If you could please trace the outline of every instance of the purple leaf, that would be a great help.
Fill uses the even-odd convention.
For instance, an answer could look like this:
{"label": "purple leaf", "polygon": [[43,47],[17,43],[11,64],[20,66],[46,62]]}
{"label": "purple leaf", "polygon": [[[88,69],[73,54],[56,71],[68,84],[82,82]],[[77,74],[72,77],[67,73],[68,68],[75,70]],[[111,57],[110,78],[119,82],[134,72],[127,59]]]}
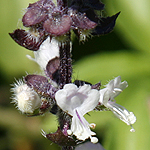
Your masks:
{"label": "purple leaf", "polygon": [[38,75],[27,75],[25,78],[25,80],[28,86],[30,86],[39,94],[43,96],[48,97],[53,99],[55,98],[55,94],[57,91],[58,90],[54,87],[49,83],[48,84],[48,79],[46,77]]}
{"label": "purple leaf", "polygon": [[77,27],[81,29],[86,30],[92,29],[96,27],[97,23],[94,22],[89,19],[84,15],[86,14],[78,14],[80,13],[73,15],[72,18],[73,23],[72,26],[76,28]]}
{"label": "purple leaf", "polygon": [[42,36],[38,38],[39,37],[34,37],[36,36],[32,35],[24,30],[20,29],[15,30],[13,33],[9,33],[9,34],[15,42],[24,47],[30,50],[37,51],[42,43],[46,38],[47,37]]}
{"label": "purple leaf", "polygon": [[48,79],[46,77],[38,75],[27,75],[25,78],[25,80],[29,86],[33,87],[34,86],[39,86],[44,83],[48,83]]}
{"label": "purple leaf", "polygon": [[47,76],[51,77],[50,78],[58,83],[59,81],[59,71],[60,61],[58,57],[55,58],[49,61],[46,67],[46,72]]}
{"label": "purple leaf", "polygon": [[45,19],[46,21],[47,16],[46,12],[42,9],[41,8],[39,5],[34,5],[33,7],[29,7],[27,11],[23,17],[22,20],[24,26],[27,27],[35,25],[44,21]]}
{"label": "purple leaf", "polygon": [[46,134],[47,139],[48,139],[53,142],[61,146],[75,146],[76,144],[77,143],[73,140],[74,139],[68,136],[64,135],[60,128],[58,126],[58,129],[55,133],[51,134]]}
{"label": "purple leaf", "polygon": [[92,89],[95,89],[100,90],[101,82],[100,82],[96,84],[91,86]]}
{"label": "purple leaf", "polygon": [[39,25],[43,23],[47,18],[49,13],[55,6],[55,4],[50,0],[41,0],[39,1],[38,1],[32,4],[29,4],[28,9],[27,7],[27,12],[25,14],[22,19],[23,25],[27,27],[31,26],[35,26],[37,24]]}
{"label": "purple leaf", "polygon": [[72,24],[71,18],[67,15],[63,15],[62,17],[54,18],[50,18],[45,21],[43,25],[43,27],[47,33],[52,34],[50,35],[58,36],[66,34],[70,29],[70,28]]}
{"label": "purple leaf", "polygon": [[93,30],[92,35],[101,35],[106,34],[112,31],[115,25],[116,20],[118,16],[120,13],[120,12],[110,17],[104,18],[102,18],[98,21],[100,21],[96,28]]}

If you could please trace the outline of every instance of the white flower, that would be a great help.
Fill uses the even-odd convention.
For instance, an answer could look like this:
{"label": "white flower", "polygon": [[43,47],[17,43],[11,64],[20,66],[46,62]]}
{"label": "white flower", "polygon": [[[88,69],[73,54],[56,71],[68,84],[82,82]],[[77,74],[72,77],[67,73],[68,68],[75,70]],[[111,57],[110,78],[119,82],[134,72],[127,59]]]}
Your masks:
{"label": "white flower", "polygon": [[84,84],[84,85],[79,87],[79,89],[76,85],[69,83],[71,84],[68,84],[64,85],[63,89],[60,90],[56,92],[55,97],[56,101],[58,105],[62,110],[66,112],[72,116],[72,120],[71,129],[67,131],[69,135],[74,134],[77,138],[77,139],[85,141],[83,140],[90,138],[92,143],[97,143],[98,141],[99,140],[95,137],[93,137],[91,136],[96,134],[90,130],[90,127],[93,128],[95,127],[95,124],[89,124],[83,116],[88,112],[93,110],[97,105],[99,100],[99,94],[98,90],[93,89],[92,90],[90,85]]}
{"label": "white flower", "polygon": [[54,38],[51,39],[51,41],[49,36],[41,45],[39,49],[40,50],[34,51],[34,54],[35,58],[33,58],[29,55],[27,55],[28,58],[36,62],[37,63],[38,63],[42,70],[45,70],[46,68],[47,63],[52,59],[56,57],[59,57],[59,48],[58,44],[59,42]]}
{"label": "white flower", "polygon": [[121,81],[121,77],[119,76],[109,82],[104,89],[100,90],[100,97],[99,102],[105,106],[106,107],[110,109],[117,117],[128,125],[129,125],[133,128],[129,131],[133,132],[135,131],[132,126],[132,123],[133,125],[136,121],[136,118],[134,114],[132,113],[134,112],[129,112],[127,109],[120,105],[115,103],[114,98],[120,94],[127,86],[128,88],[128,83],[126,81],[122,82]]}
{"label": "white flower", "polygon": [[14,84],[14,88],[12,88],[12,90],[14,93],[13,101],[17,106],[18,109],[23,113],[32,113],[37,109],[39,108],[41,104],[41,100],[37,93],[26,84],[22,82],[24,81],[19,80],[21,81],[16,81],[18,82]]}

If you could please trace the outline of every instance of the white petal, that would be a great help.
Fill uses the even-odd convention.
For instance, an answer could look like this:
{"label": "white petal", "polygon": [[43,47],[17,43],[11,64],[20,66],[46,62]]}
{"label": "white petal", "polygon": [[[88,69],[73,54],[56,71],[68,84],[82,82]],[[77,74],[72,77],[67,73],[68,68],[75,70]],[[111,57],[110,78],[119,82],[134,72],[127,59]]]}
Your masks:
{"label": "white petal", "polygon": [[85,99],[84,100],[82,104],[78,109],[82,112],[83,115],[87,113],[88,112],[92,111],[97,105],[98,104],[100,95],[98,90],[94,89],[90,89],[92,90],[89,90],[87,94],[87,98]]}
{"label": "white petal", "polygon": [[117,117],[128,125],[131,125],[135,123],[136,122],[136,118],[134,114],[132,113],[134,112],[129,112],[127,109],[120,105],[115,103],[108,103],[107,105],[108,109],[109,107],[110,109]]}
{"label": "white petal", "polygon": [[74,114],[72,118],[71,130],[68,131],[69,135],[71,133],[75,135],[77,138],[77,139],[85,141],[83,140],[90,138],[92,142],[98,142],[98,140],[96,140],[97,138],[96,139],[91,136],[96,134],[90,130],[90,125],[82,115],[80,111],[78,110],[74,110]]}
{"label": "white petal", "polygon": [[110,99],[110,90],[109,92],[108,88],[103,88],[105,89],[102,89],[98,92],[100,93],[100,97],[99,102],[104,105],[106,105],[107,104],[109,99]]}
{"label": "white petal", "polygon": [[121,77],[119,76],[115,78],[114,81],[114,87],[116,87],[120,86],[121,81]]}
{"label": "white petal", "polygon": [[92,110],[97,106],[99,99],[99,91],[94,89],[91,89],[90,85],[86,85],[86,84],[77,88],[77,86],[73,84],[69,83],[71,84],[66,84],[63,89],[60,90],[56,92],[55,97],[57,103],[61,109],[73,116],[73,110],[77,108],[79,109],[82,114],[83,115]]}
{"label": "white petal", "polygon": [[120,85],[120,89],[123,90],[128,87],[128,85],[127,81],[123,81]]}
{"label": "white petal", "polygon": [[77,86],[75,84],[69,83],[70,84],[65,84],[63,88],[65,90],[66,90],[69,95],[71,95],[77,92],[78,90]]}
{"label": "white petal", "polygon": [[121,82],[121,77],[119,76],[115,78],[114,81],[114,88],[117,88],[123,90],[127,87],[128,87],[128,83],[125,81]]}
{"label": "white petal", "polygon": [[114,80],[111,80],[105,87],[109,89],[111,91],[113,91],[114,87]]}
{"label": "white petal", "polygon": [[66,91],[62,89],[60,90],[58,90],[55,95],[55,98],[58,106],[64,111],[68,113],[69,111],[69,114],[73,116],[73,111],[70,106],[71,104],[70,105],[71,101],[69,100],[67,100],[67,95],[68,95],[67,91]]}
{"label": "white petal", "polygon": [[[117,96],[127,87],[128,87],[128,83],[125,81],[121,82],[121,77],[119,76],[109,82],[106,86],[106,89],[109,91],[105,92],[107,93],[107,96],[109,96],[109,100],[112,100]],[[105,97],[106,95],[105,93],[105,95],[103,94]],[[106,104],[106,100],[105,98],[105,102]]]}
{"label": "white petal", "polygon": [[73,111],[74,107],[78,107],[76,106],[82,104],[80,103],[80,99],[76,96],[76,94],[78,90],[77,86],[73,84],[67,84],[65,85],[64,85],[63,89],[58,90],[55,95],[55,98],[58,106],[64,111],[68,113],[72,116],[73,116]]}
{"label": "white petal", "polygon": [[87,95],[90,90],[91,90],[91,86],[87,84],[82,85],[84,86],[80,86],[78,92],[86,95],[86,93]]}
{"label": "white petal", "polygon": [[32,56],[27,55],[28,58],[38,63],[42,70],[45,70],[46,68],[47,63],[52,59],[56,57],[59,57],[59,52],[58,41],[54,39],[56,38],[52,38],[50,42],[50,38],[48,37],[41,45],[39,49],[40,50],[34,51],[34,54],[35,58],[30,57]]}

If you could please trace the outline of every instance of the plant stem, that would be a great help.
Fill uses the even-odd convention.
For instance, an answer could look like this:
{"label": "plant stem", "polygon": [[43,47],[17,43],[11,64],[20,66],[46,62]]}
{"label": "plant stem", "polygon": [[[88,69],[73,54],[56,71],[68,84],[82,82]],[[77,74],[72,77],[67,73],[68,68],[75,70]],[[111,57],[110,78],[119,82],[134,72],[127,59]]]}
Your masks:
{"label": "plant stem", "polygon": [[[60,82],[59,86],[61,90],[65,84],[71,83],[72,71],[72,63],[71,54],[71,50],[72,46],[71,48],[70,37],[66,42],[62,43],[59,45],[60,49]],[[58,119],[60,127],[60,129],[64,132],[62,133],[67,134],[67,131],[70,126],[71,116],[70,116],[64,112],[60,109],[58,112]],[[64,146],[63,145],[62,150],[72,150],[75,148],[72,146]]]}
{"label": "plant stem", "polygon": [[65,43],[61,43],[60,46],[60,89],[63,88],[64,85],[68,83],[71,83],[72,69],[72,62],[71,55],[70,50],[71,52],[71,47],[70,40],[66,41]]}

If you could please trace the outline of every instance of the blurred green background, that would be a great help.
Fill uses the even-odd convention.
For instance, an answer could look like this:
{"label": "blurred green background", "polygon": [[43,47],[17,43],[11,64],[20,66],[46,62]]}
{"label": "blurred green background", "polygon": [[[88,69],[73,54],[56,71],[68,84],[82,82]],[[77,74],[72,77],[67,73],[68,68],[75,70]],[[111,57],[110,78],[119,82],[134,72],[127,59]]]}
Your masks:
{"label": "blurred green background", "polygon": [[[130,133],[130,127],[114,117],[114,115],[110,112],[93,112],[85,116],[89,122],[93,122],[97,124],[95,131],[102,145],[108,150],[149,150],[150,144],[150,65],[150,0],[102,0],[105,4],[105,9],[104,13],[110,16],[120,11],[122,11],[117,20],[116,26],[113,32],[107,35],[90,39],[84,44],[80,43],[75,39],[73,47],[73,54],[74,70],[73,79],[79,79],[94,83],[101,81],[103,85],[113,78],[120,75],[122,79],[128,81],[129,87],[121,94],[116,98],[117,103],[122,105],[131,111],[133,111],[137,118],[137,122],[133,125],[136,131],[135,133]],[[56,117],[50,114],[38,117],[27,117],[18,112],[10,102],[11,95],[10,90],[11,85],[15,80],[20,78],[28,73],[41,72],[36,64],[25,57],[26,54],[31,54],[31,52],[19,46],[9,37],[8,33],[11,32],[17,28],[21,28],[21,17],[29,3],[35,2],[32,0],[1,0],[0,3],[0,81],[0,150],[47,150],[45,149],[59,150],[60,148],[56,145],[45,139],[40,133],[41,129],[47,132],[55,132],[57,127]]]}

